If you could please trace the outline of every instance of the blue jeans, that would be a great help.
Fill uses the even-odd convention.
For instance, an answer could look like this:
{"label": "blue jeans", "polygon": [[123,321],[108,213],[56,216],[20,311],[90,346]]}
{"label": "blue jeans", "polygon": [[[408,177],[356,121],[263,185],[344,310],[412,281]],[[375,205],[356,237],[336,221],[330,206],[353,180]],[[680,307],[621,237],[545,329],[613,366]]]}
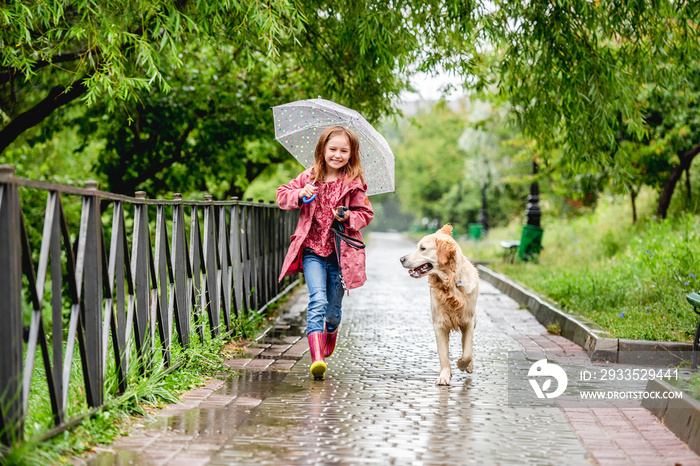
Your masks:
{"label": "blue jeans", "polygon": [[303,269],[309,292],[310,300],[307,313],[307,334],[324,331],[324,317],[329,331],[335,330],[340,323],[342,315],[342,301],[344,292],[340,277],[340,269],[335,253],[328,257],[322,257],[315,254],[310,249],[305,249],[303,253]]}

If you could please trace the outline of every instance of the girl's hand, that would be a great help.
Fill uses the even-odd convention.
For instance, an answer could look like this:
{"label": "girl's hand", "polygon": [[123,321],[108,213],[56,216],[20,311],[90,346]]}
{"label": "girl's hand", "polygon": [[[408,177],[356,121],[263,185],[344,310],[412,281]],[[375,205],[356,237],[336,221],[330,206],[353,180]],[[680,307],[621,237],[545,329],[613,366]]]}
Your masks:
{"label": "girl's hand", "polygon": [[349,216],[347,213],[342,217],[339,216],[336,209],[335,208],[331,208],[332,211],[334,216],[338,221],[343,222],[347,221],[349,217]]}
{"label": "girl's hand", "polygon": [[310,184],[306,184],[306,186],[300,190],[299,195],[300,199],[304,197],[310,198],[315,194],[318,189],[318,188]]}

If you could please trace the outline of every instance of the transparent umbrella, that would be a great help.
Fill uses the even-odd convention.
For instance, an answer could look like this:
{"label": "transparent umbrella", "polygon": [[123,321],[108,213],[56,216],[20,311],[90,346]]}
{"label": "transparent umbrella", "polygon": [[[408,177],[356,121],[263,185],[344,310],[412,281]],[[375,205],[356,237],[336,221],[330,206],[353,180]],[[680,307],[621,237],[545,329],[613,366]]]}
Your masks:
{"label": "transparent umbrella", "polygon": [[359,151],[365,179],[368,187],[367,195],[394,192],[394,156],[386,140],[356,111],[327,100],[319,98],[292,102],[272,108],[275,127],[275,139],[283,145],[304,167],[309,168],[314,164],[314,151],[321,133],[330,126],[341,126],[350,129],[357,134],[360,142]]}

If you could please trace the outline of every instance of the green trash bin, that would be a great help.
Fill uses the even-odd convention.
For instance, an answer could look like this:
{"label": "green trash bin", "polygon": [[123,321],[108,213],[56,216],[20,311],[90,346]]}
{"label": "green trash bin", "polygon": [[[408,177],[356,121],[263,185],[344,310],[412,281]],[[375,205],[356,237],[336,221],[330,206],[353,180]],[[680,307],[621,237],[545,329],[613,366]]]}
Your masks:
{"label": "green trash bin", "polygon": [[535,259],[538,254],[540,253],[543,248],[542,244],[543,230],[540,226],[526,225],[523,227],[518,254],[519,258],[524,261],[529,261]]}
{"label": "green trash bin", "polygon": [[483,225],[479,223],[470,223],[469,226],[469,234],[472,239],[478,240],[481,238],[483,230]]}

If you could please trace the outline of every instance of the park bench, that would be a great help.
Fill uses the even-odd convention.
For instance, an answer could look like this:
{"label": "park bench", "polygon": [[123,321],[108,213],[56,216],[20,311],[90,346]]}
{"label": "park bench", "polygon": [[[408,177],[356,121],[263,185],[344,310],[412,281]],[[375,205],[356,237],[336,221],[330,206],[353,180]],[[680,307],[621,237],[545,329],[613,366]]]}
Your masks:
{"label": "park bench", "polygon": [[504,248],[503,261],[509,263],[514,263],[516,255],[519,249],[520,241],[515,240],[511,241],[501,241],[500,246]]}
{"label": "park bench", "polygon": [[[700,321],[696,330],[695,335],[693,342],[692,369],[696,369],[697,367],[698,352],[700,349]],[[696,314],[700,315],[700,294],[693,292],[686,296],[687,301],[692,305]]]}

